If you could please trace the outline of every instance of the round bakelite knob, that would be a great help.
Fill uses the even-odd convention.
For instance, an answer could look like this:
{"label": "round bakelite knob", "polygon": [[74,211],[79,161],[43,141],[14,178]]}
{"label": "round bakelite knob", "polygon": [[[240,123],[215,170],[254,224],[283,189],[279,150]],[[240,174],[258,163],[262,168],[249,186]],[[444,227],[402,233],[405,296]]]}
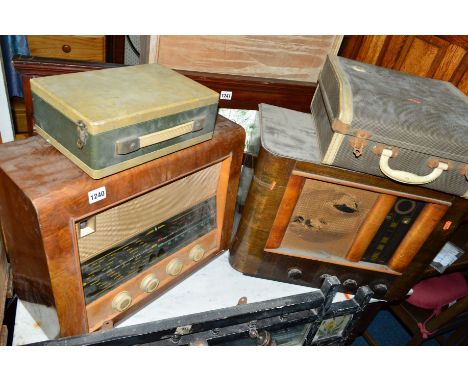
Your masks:
{"label": "round bakelite knob", "polygon": [[373,289],[376,294],[383,295],[387,292],[388,288],[386,284],[380,283],[375,285],[374,285],[372,289]]}
{"label": "round bakelite knob", "polygon": [[65,53],[70,53],[71,51],[71,46],[67,44],[64,44],[62,47],[62,51]]}
{"label": "round bakelite knob", "polygon": [[205,253],[205,252],[202,246],[200,245],[196,245],[190,250],[189,254],[189,258],[193,261],[197,262],[202,259]]}
{"label": "round bakelite knob", "polygon": [[157,289],[159,285],[159,281],[157,277],[153,274],[148,274],[150,275],[145,276],[141,282],[140,285],[140,289],[146,293],[150,293]]}
{"label": "round bakelite knob", "polygon": [[296,280],[302,278],[302,271],[298,268],[292,268],[288,270],[288,278]]}
{"label": "round bakelite knob", "polygon": [[128,292],[124,291],[122,292],[121,292],[115,296],[112,302],[112,308],[117,311],[122,312],[129,308],[131,304],[132,300],[132,298]]}
{"label": "round bakelite knob", "polygon": [[166,269],[166,273],[170,275],[174,276],[178,274],[182,271],[183,265],[182,261],[178,259],[173,259],[167,264]]}
{"label": "round bakelite knob", "polygon": [[358,285],[356,281],[352,279],[346,279],[343,283],[343,287],[348,291],[352,291],[357,289]]}

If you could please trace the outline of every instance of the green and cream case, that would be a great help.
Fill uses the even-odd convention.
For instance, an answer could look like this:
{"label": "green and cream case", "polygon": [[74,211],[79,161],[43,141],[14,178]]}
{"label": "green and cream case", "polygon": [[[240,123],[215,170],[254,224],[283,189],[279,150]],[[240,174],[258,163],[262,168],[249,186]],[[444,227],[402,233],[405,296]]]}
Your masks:
{"label": "green and cream case", "polygon": [[156,64],[148,64],[36,78],[31,80],[35,125],[37,132],[90,176],[95,179],[104,177],[210,139],[213,134],[218,104],[219,94],[206,87],[172,70]]}

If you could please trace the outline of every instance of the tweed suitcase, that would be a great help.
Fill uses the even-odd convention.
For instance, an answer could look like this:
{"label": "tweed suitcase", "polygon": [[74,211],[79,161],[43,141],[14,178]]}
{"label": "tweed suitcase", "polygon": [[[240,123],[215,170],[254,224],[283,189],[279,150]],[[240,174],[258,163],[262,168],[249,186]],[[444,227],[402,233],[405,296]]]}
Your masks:
{"label": "tweed suitcase", "polygon": [[218,103],[218,94],[202,85],[172,70],[156,64],[148,64],[52,76],[32,79],[31,84],[36,131],[90,176],[96,179],[104,177],[212,138],[214,128]]}
{"label": "tweed suitcase", "polygon": [[329,55],[319,77],[319,85],[311,104],[311,111],[317,125],[322,163],[383,177],[388,177],[399,183],[414,184],[468,198],[468,98],[451,83],[432,79],[419,77],[339,57]]}

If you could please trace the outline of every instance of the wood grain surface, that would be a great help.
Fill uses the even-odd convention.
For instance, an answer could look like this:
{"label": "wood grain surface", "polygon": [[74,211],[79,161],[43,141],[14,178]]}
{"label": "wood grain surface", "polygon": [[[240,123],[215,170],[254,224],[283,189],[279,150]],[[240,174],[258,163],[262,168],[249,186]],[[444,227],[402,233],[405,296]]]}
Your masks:
{"label": "wood grain surface", "polygon": [[248,76],[264,78],[273,78],[316,83],[327,53],[336,54],[341,42],[341,36],[254,36],[250,35],[236,36],[161,36],[152,43],[157,45],[157,49],[152,51],[153,57],[150,57],[149,62],[156,62],[171,68],[193,71]]}
{"label": "wood grain surface", "polygon": [[31,56],[37,56],[55,58],[96,61],[104,62],[106,59],[106,37],[103,35],[28,35],[27,38]]}
{"label": "wood grain surface", "polygon": [[340,55],[349,58],[368,63],[417,75],[451,82],[468,96],[468,36],[446,36],[424,35],[420,36],[404,35],[369,35],[367,36],[346,36],[340,49]]}
{"label": "wood grain surface", "polygon": [[[3,322],[4,314],[5,302],[7,295],[10,279],[10,270],[6,255],[5,249],[3,241],[3,234],[1,224],[0,227],[0,329]],[[0,346],[2,344],[0,338]]]}
{"label": "wood grain surface", "polygon": [[281,245],[285,233],[290,223],[293,212],[297,202],[300,197],[305,181],[303,177],[291,175],[286,190],[280,205],[267,242],[266,244],[266,248],[276,248]]}
{"label": "wood grain surface", "polygon": [[[357,285],[367,284],[373,287],[382,284],[388,289],[384,292],[376,290],[376,297],[392,300],[401,299],[423,274],[425,269],[447,239],[460,223],[468,211],[468,201],[461,198],[424,188],[400,184],[387,179],[319,164],[296,161],[269,153],[262,146],[254,174],[254,178],[248,194],[244,210],[232,249],[230,261],[233,267],[246,274],[287,282],[316,287],[321,285],[321,276],[325,274],[336,275],[342,283],[347,280],[355,280]],[[427,219],[427,229],[415,229],[407,240],[412,244],[406,247],[405,259],[410,261],[396,272],[388,267],[375,264],[367,264],[336,258],[334,262],[328,257],[312,256],[283,247],[275,249],[267,249],[266,244],[275,220],[281,213],[278,209],[287,193],[286,187],[291,176],[296,176],[330,181],[345,186],[360,188],[387,195],[384,199],[392,200],[397,196],[426,201],[437,211],[437,217],[425,215],[421,219]],[[341,287],[344,292],[353,292],[353,287]]]}
{"label": "wood grain surface", "polygon": [[392,208],[397,198],[395,195],[380,194],[376,202],[369,213],[363,224],[356,235],[352,244],[346,256],[347,260],[356,262],[360,260],[377,232],[388,213]]}
{"label": "wood grain surface", "polygon": [[[211,140],[99,180],[92,179],[40,137],[36,137],[1,145],[0,150],[0,182],[4,185],[0,189],[0,216],[4,229],[8,251],[14,276],[14,286],[19,297],[27,301],[39,302],[56,308],[63,336],[84,333],[89,330],[83,291],[77,243],[75,237],[75,223],[88,216],[93,215],[207,167],[229,158],[228,179],[226,186],[226,200],[222,222],[222,230],[218,230],[218,251],[229,248],[240,169],[245,138],[244,129],[219,115],[214,136]],[[93,204],[88,203],[88,191],[106,186],[107,198]]]}
{"label": "wood grain surface", "polygon": [[423,209],[416,219],[411,228],[395,251],[388,264],[389,267],[394,270],[400,272],[404,271],[414,257],[435,228],[436,226],[448,210],[448,206],[436,204],[427,204]]}

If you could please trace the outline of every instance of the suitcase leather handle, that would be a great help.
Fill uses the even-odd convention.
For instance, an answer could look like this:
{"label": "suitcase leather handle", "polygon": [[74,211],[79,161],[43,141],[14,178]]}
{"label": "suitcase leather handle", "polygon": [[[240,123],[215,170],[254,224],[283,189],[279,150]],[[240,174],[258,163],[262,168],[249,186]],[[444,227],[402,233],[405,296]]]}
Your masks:
{"label": "suitcase leather handle", "polygon": [[383,149],[381,155],[379,163],[380,168],[383,173],[390,178],[397,181],[408,184],[426,184],[431,182],[437,179],[443,172],[443,171],[448,169],[448,164],[441,162],[440,161],[438,165],[430,174],[422,176],[408,172],[397,170],[391,169],[388,163],[393,154],[392,150],[388,149]]}
{"label": "suitcase leather handle", "polygon": [[197,119],[195,120],[181,124],[177,126],[138,137],[129,137],[116,141],[115,145],[117,154],[122,155],[130,153],[142,148],[159,143],[178,137],[182,135],[201,130],[204,124],[204,119]]}

